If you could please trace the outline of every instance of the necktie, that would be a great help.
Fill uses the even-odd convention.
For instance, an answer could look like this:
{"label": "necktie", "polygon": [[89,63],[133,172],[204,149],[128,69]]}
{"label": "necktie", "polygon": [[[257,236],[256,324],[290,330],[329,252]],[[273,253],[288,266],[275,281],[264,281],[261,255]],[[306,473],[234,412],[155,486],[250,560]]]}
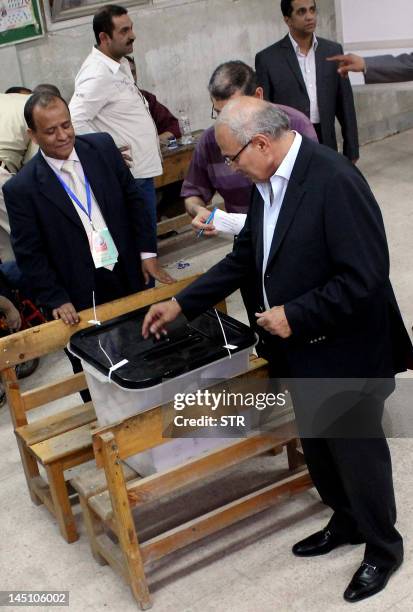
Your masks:
{"label": "necktie", "polygon": [[86,193],[85,184],[81,180],[75,170],[76,161],[72,160],[65,160],[62,166],[62,170],[68,178],[67,184],[71,190],[76,196],[86,210],[87,210]]}
{"label": "necktie", "polygon": [[[85,184],[80,178],[75,169],[77,162],[74,160],[65,160],[61,168],[64,175],[64,179],[70,189],[82,204],[83,208],[87,211],[87,200]],[[100,230],[106,226],[99,207],[96,202],[92,198],[91,217],[94,230]],[[73,202],[88,236],[89,237],[92,229],[87,214],[79,207],[77,203]],[[111,271],[114,269],[114,263],[103,267]]]}

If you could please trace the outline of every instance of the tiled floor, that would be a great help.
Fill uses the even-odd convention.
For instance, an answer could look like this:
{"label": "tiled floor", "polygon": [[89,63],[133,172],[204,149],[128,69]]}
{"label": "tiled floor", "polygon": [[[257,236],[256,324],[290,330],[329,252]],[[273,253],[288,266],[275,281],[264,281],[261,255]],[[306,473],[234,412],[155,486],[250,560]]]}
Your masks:
{"label": "tiled floor", "polygon": [[[292,543],[325,525],[330,513],[319,501],[316,492],[312,490],[230,528],[205,542],[201,542],[166,558],[148,570],[155,612],[285,612],[296,611],[333,612],[350,609],[341,596],[362,557],[362,546],[345,546],[324,557],[307,560],[294,558],[290,551]],[[91,556],[80,516],[77,517],[81,535],[80,541],[67,545],[58,534],[56,523],[44,507],[33,507],[28,496],[7,408],[0,409],[0,518],[1,532],[0,555],[0,590],[70,590],[70,610],[75,612],[92,611],[125,612],[138,609],[128,588],[108,566],[99,567]],[[413,131],[362,148],[361,166],[383,210],[392,258],[392,279],[402,312],[409,330],[413,321],[413,287],[412,256],[413,215],[412,148]],[[399,516],[398,526],[405,538],[405,563],[382,593],[357,605],[357,610],[376,612],[410,612],[413,608],[411,587],[413,576],[413,495],[413,439],[406,437],[408,429],[407,415],[402,410],[412,399],[406,386],[401,399],[395,400],[386,418],[394,435],[405,436],[390,439]],[[202,271],[223,256],[231,247],[231,240],[216,239],[210,242],[190,240],[179,251],[161,247],[162,258],[171,273],[179,277]],[[70,369],[65,358],[58,354],[43,359],[37,374],[25,384],[39,383]],[[259,474],[261,478],[283,464],[283,457],[266,457],[255,460],[249,475]],[[229,301],[230,314],[246,320],[239,297],[235,295]],[[179,259],[191,265],[183,270],[177,269]],[[207,494],[196,487],[193,496]]]}

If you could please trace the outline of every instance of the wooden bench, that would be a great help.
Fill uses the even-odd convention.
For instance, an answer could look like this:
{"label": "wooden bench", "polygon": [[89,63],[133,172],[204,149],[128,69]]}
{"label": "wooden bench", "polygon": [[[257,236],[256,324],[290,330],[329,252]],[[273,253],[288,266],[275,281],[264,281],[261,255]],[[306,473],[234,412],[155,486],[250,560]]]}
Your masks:
{"label": "wooden bench", "polygon": [[[148,476],[127,481],[123,463],[130,456],[168,442],[163,436],[165,424],[173,420],[174,411],[172,402],[128,418],[115,424],[94,430],[92,434],[97,467],[104,467],[108,489],[87,497],[81,505],[93,555],[100,564],[108,563],[125,578],[142,610],[151,608],[151,600],[144,569],[145,565],[160,559],[168,554],[267,508],[291,495],[301,492],[311,487],[312,483],[300,452],[297,448],[297,435],[290,407],[271,429],[219,448],[167,470]],[[132,510],[164,497],[185,487],[275,448],[286,448],[289,468],[278,481],[253,492],[157,535],[141,543],[133,519]],[[233,380],[241,384],[251,378],[268,378],[266,361],[251,356],[249,371]],[[108,530],[116,536],[118,544],[107,534]]]}
{"label": "wooden bench", "polygon": [[[7,397],[18,446],[30,496],[35,505],[44,504],[57,519],[62,536],[69,542],[79,539],[64,473],[68,469],[89,461],[94,458],[91,433],[96,424],[96,416],[92,403],[81,404],[57,412],[50,416],[42,416],[28,423],[27,413],[48,403],[79,392],[87,387],[84,373],[75,374],[23,393],[15,372],[15,365],[56,351],[65,347],[73,333],[90,325],[88,321],[95,318],[92,309],[80,312],[80,323],[72,327],[67,326],[61,321],[55,321],[14,334],[0,339],[0,370]],[[97,315],[102,322],[161,300],[168,299],[197,277],[193,276],[173,284],[146,291],[97,307]],[[39,464],[46,468],[47,482],[39,473]]]}

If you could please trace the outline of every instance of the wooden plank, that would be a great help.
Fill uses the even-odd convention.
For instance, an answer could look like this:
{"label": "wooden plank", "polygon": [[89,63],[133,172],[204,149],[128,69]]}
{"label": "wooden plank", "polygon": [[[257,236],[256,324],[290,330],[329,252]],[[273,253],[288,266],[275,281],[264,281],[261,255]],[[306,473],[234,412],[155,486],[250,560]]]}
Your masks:
{"label": "wooden plank", "polygon": [[60,460],[64,471],[82,464],[94,459],[93,449],[92,445],[89,446],[85,446],[84,448],[73,451],[73,452]]}
{"label": "wooden plank", "polygon": [[125,581],[127,584],[129,578],[123,554],[119,546],[112,541],[104,532],[96,537],[96,542],[98,553],[107,561],[117,574],[119,574]]}
{"label": "wooden plank", "polygon": [[30,449],[42,464],[46,465],[56,461],[61,460],[72,455],[77,452],[91,448],[92,438],[92,431],[93,427],[96,423],[90,423],[71,431],[69,431],[44,441],[38,443],[31,446]]}
{"label": "wooden plank", "polygon": [[[49,353],[65,347],[70,339],[71,335],[82,329],[90,327],[89,320],[94,319],[93,309],[88,309],[79,313],[80,323],[74,326],[65,325],[61,320],[49,322],[45,324],[27,329],[0,339],[0,371],[11,367],[17,364]],[[170,285],[164,285],[157,288],[146,290],[97,307],[97,315],[100,321],[105,321],[149,305],[155,302],[169,299],[194,281],[200,275],[193,275]]]}
{"label": "wooden plank", "polygon": [[[88,499],[92,496],[96,495],[101,492],[107,490],[107,482],[104,470],[96,468],[96,464],[84,470],[69,481],[77,493],[78,492],[79,496]],[[139,477],[135,470],[126,464],[123,464],[124,477],[126,482],[137,479]]]}
{"label": "wooden plank", "polygon": [[76,525],[69,498],[63,471],[62,466],[55,462],[55,463],[46,466],[46,470],[50,492],[53,501],[54,511],[59,527],[61,534],[68,543],[72,543],[78,539],[78,535]]}
{"label": "wooden plank", "polygon": [[[187,462],[181,466],[176,467],[161,473],[152,475],[142,479],[130,481],[127,485],[128,497],[132,509],[141,504],[151,502],[192,483],[218,473],[223,470],[238,464],[273,448],[275,444],[283,446],[290,442],[297,434],[295,424],[291,421],[270,432],[255,435],[222,448],[216,449]],[[111,518],[108,515],[105,519]]]}
{"label": "wooden plank", "polygon": [[16,429],[16,435],[23,439],[26,444],[30,446],[92,422],[96,422],[96,415],[92,402],[88,402],[59,412],[47,417],[40,418],[33,422],[20,428]]}
{"label": "wooden plank", "polygon": [[157,237],[162,235],[170,232],[175,231],[191,224],[192,217],[185,212],[185,213],[176,216],[168,219],[163,220],[157,223]]}
{"label": "wooden plank", "polygon": [[[157,235],[160,236],[167,233],[172,231],[176,231],[190,225],[192,221],[192,217],[188,213],[184,213],[168,219],[166,219],[157,223]],[[210,210],[216,207],[222,210],[225,210],[225,205],[223,201],[209,204],[204,207]],[[195,233],[189,235],[195,236]]]}
{"label": "wooden plank", "polygon": [[9,367],[2,371],[2,378],[12,421],[14,428],[27,424],[27,416],[26,416],[24,403],[21,396],[20,387],[15,370],[14,368]]}
{"label": "wooden plank", "polygon": [[305,465],[305,461],[302,453],[299,452],[298,447],[299,441],[297,437],[296,439],[291,441],[287,446],[287,452],[289,469],[292,470],[296,469],[303,465]]}
{"label": "wooden plank", "polygon": [[101,436],[106,476],[115,519],[118,529],[117,533],[120,545],[125,557],[131,590],[142,609],[147,609],[151,607],[151,601],[143,564],[139,548],[139,544],[130,507],[128,502],[123,471],[113,433],[106,433]]}
{"label": "wooden plank", "polygon": [[[101,447],[100,434],[107,432],[113,432],[120,450],[120,459],[125,459],[132,455],[165,443],[171,440],[164,437],[165,423],[172,422],[175,413],[172,401],[164,405],[133,416],[114,424],[96,429],[93,433],[93,442],[96,461],[98,467],[104,467],[101,455]],[[267,361],[253,357],[250,361],[250,369],[244,373],[231,379],[239,384],[249,378],[266,378],[268,374]],[[212,392],[215,387],[210,387]]]}
{"label": "wooden plank", "polygon": [[54,504],[51,496],[49,484],[45,481],[43,477],[39,475],[37,478],[33,478],[31,482],[33,489],[36,494],[42,502],[54,516],[55,513]]}
{"label": "wooden plank", "polygon": [[141,554],[145,563],[154,561],[163,557],[168,554],[225,528],[237,522],[253,515],[274,505],[282,499],[302,492],[313,486],[312,482],[307,470],[303,470],[290,476],[275,484],[268,486],[177,527],[140,545]]}
{"label": "wooden plank", "polygon": [[87,384],[85,376],[83,372],[80,372],[42,386],[22,393],[22,397],[25,410],[27,411],[37,407],[83,390],[87,388]]}
{"label": "wooden plank", "polygon": [[106,560],[99,552],[99,547],[96,538],[104,532],[104,525],[96,516],[90,508],[87,499],[83,495],[79,495],[79,499],[82,511],[82,515],[92,554],[94,558],[99,565],[103,565],[108,564]]}

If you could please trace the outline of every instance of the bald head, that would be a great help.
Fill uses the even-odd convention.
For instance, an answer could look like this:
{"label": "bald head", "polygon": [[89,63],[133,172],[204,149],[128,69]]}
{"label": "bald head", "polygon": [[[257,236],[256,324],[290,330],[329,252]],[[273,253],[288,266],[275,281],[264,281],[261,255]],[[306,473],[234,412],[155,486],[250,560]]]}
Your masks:
{"label": "bald head", "polygon": [[245,144],[257,134],[262,134],[274,139],[278,139],[288,132],[289,128],[289,120],[286,114],[280,110],[273,104],[257,98],[242,96],[228,102],[218,117],[216,124],[216,130],[219,131],[220,127],[225,126],[231,131],[240,144]]}
{"label": "bald head", "polygon": [[241,172],[255,182],[267,181],[275,173],[288,151],[294,139],[294,135],[289,129],[289,121],[287,116],[274,105],[261,99],[242,96],[228,102],[217,120],[215,129],[216,139],[226,163],[236,172]]}

